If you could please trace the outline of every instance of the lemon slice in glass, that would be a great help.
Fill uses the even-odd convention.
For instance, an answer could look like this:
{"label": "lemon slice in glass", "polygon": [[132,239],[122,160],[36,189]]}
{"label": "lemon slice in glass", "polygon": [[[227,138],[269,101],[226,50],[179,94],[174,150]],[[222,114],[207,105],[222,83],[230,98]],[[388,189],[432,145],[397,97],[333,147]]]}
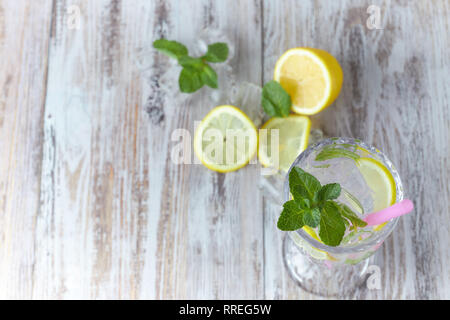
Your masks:
{"label": "lemon slice in glass", "polygon": [[257,150],[257,140],[258,138],[256,128],[251,120],[239,109],[230,105],[225,105],[216,107],[206,115],[196,130],[194,138],[194,151],[196,155],[205,166],[210,169],[219,172],[228,172],[238,170],[247,164],[253,157]]}
{"label": "lemon slice in glass", "polygon": [[[387,168],[380,162],[372,158],[362,157],[356,161],[358,168],[367,184],[372,191],[373,200],[374,200],[373,212],[377,212],[386,208],[394,204],[396,199],[396,188],[394,178]],[[382,228],[386,224],[382,224],[374,228],[376,231]]]}
{"label": "lemon slice in glass", "polygon": [[342,86],[343,78],[343,72],[337,60],[330,54],[324,50],[311,48],[294,48],[287,51],[280,57],[275,66],[274,77],[290,95],[292,100],[292,110],[297,113],[301,114],[312,115],[321,111],[331,104],[338,96]]}
{"label": "lemon slice in glass", "polygon": [[[295,234],[294,239],[298,240],[295,242],[300,245],[304,250],[314,258],[320,260],[325,260],[337,261],[337,259],[329,254],[328,252],[318,249],[309,244],[306,240],[300,239],[302,238]],[[318,236],[314,229],[313,229],[308,226],[303,226],[303,230],[308,233],[311,237],[320,242],[323,243]]]}
{"label": "lemon slice in glass", "polygon": [[[282,118],[272,118],[263,125],[261,129],[268,129],[266,130],[260,130],[260,134],[258,154],[259,160],[263,166],[278,168],[285,172],[287,172],[294,161],[300,153],[306,149],[309,136],[311,123],[308,117],[296,115],[289,115],[288,117]],[[278,150],[272,150],[272,147],[276,147],[275,143],[271,143],[275,135],[278,131]],[[278,152],[278,167],[277,164],[277,158],[275,152]]]}

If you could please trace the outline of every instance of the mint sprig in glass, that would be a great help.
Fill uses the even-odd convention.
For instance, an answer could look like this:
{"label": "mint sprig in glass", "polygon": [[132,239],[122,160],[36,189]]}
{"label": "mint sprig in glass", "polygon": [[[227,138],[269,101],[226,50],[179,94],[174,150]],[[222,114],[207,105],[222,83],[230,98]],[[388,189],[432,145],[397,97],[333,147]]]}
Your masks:
{"label": "mint sprig in glass", "polygon": [[312,175],[298,167],[294,167],[289,174],[289,188],[293,199],[288,201],[283,205],[283,209],[278,220],[277,226],[280,230],[287,231],[294,231],[299,229],[306,225],[312,228],[319,227],[319,235],[322,242],[327,245],[332,246],[338,246],[341,242],[344,236],[347,226],[352,229],[368,225],[359,218],[357,214],[344,204],[335,200],[341,195],[341,187],[339,183],[330,183],[322,186],[318,179]]}

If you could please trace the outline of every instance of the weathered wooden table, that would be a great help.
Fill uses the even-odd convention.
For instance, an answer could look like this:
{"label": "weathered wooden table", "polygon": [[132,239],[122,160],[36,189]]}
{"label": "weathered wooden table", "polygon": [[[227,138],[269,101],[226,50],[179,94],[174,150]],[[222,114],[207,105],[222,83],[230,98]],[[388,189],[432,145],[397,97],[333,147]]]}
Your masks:
{"label": "weathered wooden table", "polygon": [[[321,47],[336,56],[344,70],[344,83],[341,94],[332,107],[310,119],[328,135],[357,137],[384,150],[399,169],[408,197],[414,200],[416,208],[413,214],[403,217],[376,257],[382,272],[381,290],[358,289],[352,299],[450,298],[449,201],[450,159],[450,4],[448,0],[424,1],[200,1],[162,0],[60,1],[0,0],[0,298],[185,298],[316,299],[293,284],[282,262],[281,253],[282,235],[273,222],[279,212],[271,206],[257,185],[259,170],[253,165],[229,174],[214,173],[199,165],[176,165],[170,159],[173,129],[191,129],[213,106],[208,103],[212,89],[204,89],[193,96],[177,93],[177,79],[167,76],[171,61],[150,48],[154,39],[165,37],[192,45],[202,30],[227,34],[234,48],[234,57],[230,63],[237,81],[248,81],[259,85],[271,79],[275,61],[286,49],[296,46]],[[148,68],[137,67],[136,58],[141,51],[147,52]]]}

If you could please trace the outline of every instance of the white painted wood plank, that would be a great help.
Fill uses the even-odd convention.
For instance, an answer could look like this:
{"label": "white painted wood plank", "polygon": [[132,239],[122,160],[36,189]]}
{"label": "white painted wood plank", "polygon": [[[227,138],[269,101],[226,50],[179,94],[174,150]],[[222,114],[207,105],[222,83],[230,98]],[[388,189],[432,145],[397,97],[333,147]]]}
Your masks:
{"label": "white painted wood plank", "polygon": [[0,156],[0,299],[30,298],[33,288],[36,239],[35,226],[39,205],[40,176],[42,152],[42,129],[47,69],[47,53],[50,30],[51,1],[11,1],[5,0],[0,2]]}

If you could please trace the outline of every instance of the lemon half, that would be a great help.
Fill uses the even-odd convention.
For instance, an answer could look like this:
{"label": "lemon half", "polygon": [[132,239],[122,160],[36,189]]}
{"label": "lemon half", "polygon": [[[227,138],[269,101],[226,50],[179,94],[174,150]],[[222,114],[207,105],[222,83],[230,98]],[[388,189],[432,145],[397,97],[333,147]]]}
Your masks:
{"label": "lemon half", "polygon": [[287,51],[280,57],[275,66],[274,77],[290,95],[292,100],[292,110],[298,114],[312,115],[317,113],[329,106],[338,96],[342,86],[343,78],[343,72],[337,60],[330,54],[324,50],[311,48],[294,48]]}
{"label": "lemon half", "polygon": [[194,138],[194,151],[196,155],[205,166],[212,170],[220,172],[228,172],[238,170],[247,164],[253,157],[257,150],[257,142],[258,138],[256,128],[251,120],[239,109],[230,105],[217,106],[207,114],[196,130]]}

